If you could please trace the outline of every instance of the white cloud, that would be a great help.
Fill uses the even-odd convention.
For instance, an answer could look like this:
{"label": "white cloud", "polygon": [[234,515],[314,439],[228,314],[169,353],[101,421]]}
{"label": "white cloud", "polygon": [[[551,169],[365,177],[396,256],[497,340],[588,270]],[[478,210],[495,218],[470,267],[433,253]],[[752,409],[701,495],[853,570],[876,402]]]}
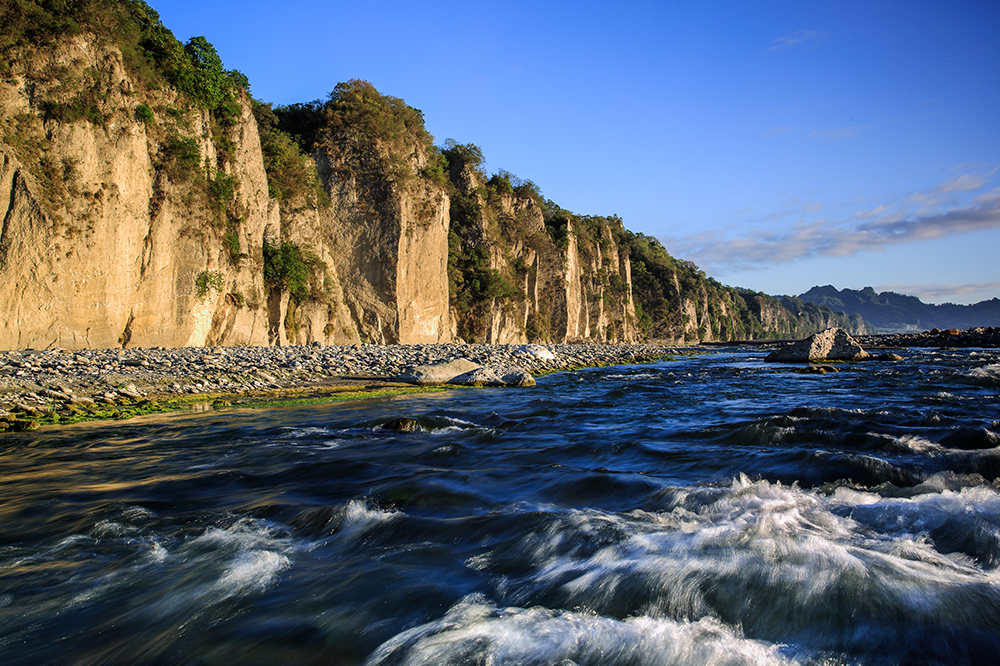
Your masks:
{"label": "white cloud", "polygon": [[990,181],[984,177],[978,177],[967,174],[962,175],[948,180],[938,186],[934,191],[939,193],[972,191],[978,189]]}
{"label": "white cloud", "polygon": [[883,204],[869,211],[859,212],[854,214],[854,218],[859,218],[866,219],[879,216],[889,212],[893,208],[888,204]]}
{"label": "white cloud", "polygon": [[[783,203],[779,209],[758,219],[758,223],[764,224],[796,215],[799,223],[783,229],[761,227],[734,237],[731,232],[735,227],[705,231],[694,235],[661,238],[668,250],[677,256],[689,257],[709,272],[716,273],[753,270],[806,258],[848,256],[870,251],[880,251],[891,245],[897,245],[996,228],[1000,228],[1000,187],[971,199],[966,196],[965,205],[957,203],[955,197],[982,187],[990,181],[996,168],[981,175],[963,174],[950,178],[923,192],[915,192],[869,210],[856,212],[847,218],[808,220],[805,214],[817,212],[824,204],[820,202],[803,202],[793,198]],[[859,197],[850,203],[855,204],[871,198]],[[951,208],[942,210],[950,202]]]}
{"label": "white cloud", "polygon": [[862,252],[883,250],[886,246],[901,244],[1000,227],[1000,197],[980,205],[949,210],[941,213],[908,217],[889,216],[860,223],[850,220],[822,220],[800,223],[787,230],[754,230],[741,237],[728,238],[717,232],[711,231],[684,238],[661,239],[672,254],[691,258],[709,272],[720,272],[719,267],[726,267],[728,271],[753,269],[808,258],[827,256],[851,256]]}
{"label": "white cloud", "polygon": [[975,202],[982,204],[988,204],[992,202],[1000,201],[1000,187],[994,189],[989,192],[976,197]]}
{"label": "white cloud", "polygon": [[878,292],[889,291],[906,294],[914,295],[926,302],[932,302],[941,301],[950,297],[981,293],[988,294],[1000,288],[1000,282],[986,282],[960,285],[944,285],[935,283],[929,284],[905,285],[896,284],[882,285],[873,288]]}
{"label": "white cloud", "polygon": [[800,30],[795,32],[784,35],[772,41],[767,50],[769,51],[789,49],[795,47],[811,47],[816,45],[820,42],[822,35],[818,32],[810,30]]}

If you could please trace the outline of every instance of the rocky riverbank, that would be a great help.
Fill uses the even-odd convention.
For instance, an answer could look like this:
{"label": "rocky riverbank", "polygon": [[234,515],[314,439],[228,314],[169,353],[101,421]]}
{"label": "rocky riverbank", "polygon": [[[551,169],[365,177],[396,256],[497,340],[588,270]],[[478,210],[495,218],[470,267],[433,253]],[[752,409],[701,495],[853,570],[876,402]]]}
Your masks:
{"label": "rocky riverbank", "polygon": [[266,401],[421,390],[406,381],[407,372],[417,367],[462,358],[484,367],[519,368],[533,375],[571,368],[646,362],[675,353],[675,349],[657,345],[622,344],[590,345],[362,345],[348,346],[235,347],[86,350],[27,350],[0,352],[0,429],[37,427],[37,423],[66,422],[99,418],[121,418],[152,411],[163,411],[194,403],[222,406]]}
{"label": "rocky riverbank", "polygon": [[965,330],[953,329],[937,329],[916,333],[905,333],[866,335],[854,335],[855,340],[865,348],[887,349],[905,347],[981,347],[985,348],[1000,347],[1000,327],[978,327]]}

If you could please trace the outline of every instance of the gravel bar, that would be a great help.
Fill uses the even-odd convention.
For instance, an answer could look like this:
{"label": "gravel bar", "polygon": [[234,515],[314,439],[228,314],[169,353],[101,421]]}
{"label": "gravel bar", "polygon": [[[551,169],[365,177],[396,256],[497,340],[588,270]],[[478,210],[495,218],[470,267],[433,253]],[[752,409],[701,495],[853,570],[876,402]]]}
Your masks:
{"label": "gravel bar", "polygon": [[0,416],[44,414],[56,410],[82,410],[170,398],[200,396],[272,396],[276,398],[309,388],[368,392],[406,386],[392,380],[411,367],[462,358],[484,365],[517,366],[535,375],[577,367],[591,367],[651,361],[677,353],[677,349],[658,345],[634,344],[492,345],[468,344],[313,346],[260,347],[142,348],[95,350],[23,350],[0,352]]}

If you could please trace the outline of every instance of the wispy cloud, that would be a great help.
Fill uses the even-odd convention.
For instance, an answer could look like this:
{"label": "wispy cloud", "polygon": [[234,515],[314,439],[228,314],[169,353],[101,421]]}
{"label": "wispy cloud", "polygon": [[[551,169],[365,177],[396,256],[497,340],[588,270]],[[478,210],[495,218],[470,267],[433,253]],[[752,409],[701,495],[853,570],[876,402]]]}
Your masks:
{"label": "wispy cloud", "polygon": [[838,128],[822,129],[813,130],[807,135],[810,138],[825,140],[838,140],[857,137],[868,130],[873,128],[870,124],[863,126],[854,126]]}
{"label": "wispy cloud", "polygon": [[976,197],[975,201],[980,204],[987,204],[1000,201],[1000,186],[988,192]]}
{"label": "wispy cloud", "polygon": [[1000,282],[986,282],[960,285],[944,285],[935,283],[929,284],[907,285],[896,284],[882,285],[873,288],[878,292],[889,291],[917,296],[922,300],[931,302],[942,301],[951,297],[981,293],[985,295],[994,292],[1000,287]]}
{"label": "wispy cloud", "polygon": [[888,204],[882,204],[871,210],[854,213],[853,217],[863,219],[868,219],[886,214],[894,208]]}
{"label": "wispy cloud", "polygon": [[940,184],[934,191],[938,193],[956,192],[963,192],[972,191],[978,189],[989,182],[989,178],[964,174]]}
{"label": "wispy cloud", "polygon": [[810,30],[801,30],[784,35],[772,41],[766,51],[785,50],[798,47],[805,48],[811,47],[817,45],[820,41],[822,37],[821,33]]}
{"label": "wispy cloud", "polygon": [[709,231],[682,238],[663,238],[665,245],[676,255],[689,257],[708,270],[716,271],[724,267],[729,270],[746,270],[808,258],[831,256],[849,256],[864,252],[882,250],[889,246],[996,228],[1000,228],[1000,196],[983,196],[976,200],[976,205],[956,207],[940,212],[921,212],[911,214],[889,205],[882,205],[872,210],[854,215],[847,219],[823,219],[798,223],[786,229],[758,229],[733,238],[720,231]]}

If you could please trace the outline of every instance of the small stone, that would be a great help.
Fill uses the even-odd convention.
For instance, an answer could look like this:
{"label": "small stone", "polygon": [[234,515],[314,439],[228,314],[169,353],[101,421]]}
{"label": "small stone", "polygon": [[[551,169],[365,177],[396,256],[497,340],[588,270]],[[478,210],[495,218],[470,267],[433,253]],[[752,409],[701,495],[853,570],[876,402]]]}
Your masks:
{"label": "small stone", "polygon": [[137,400],[142,398],[142,394],[138,390],[135,384],[130,383],[126,387],[118,389],[118,393],[127,397]]}

